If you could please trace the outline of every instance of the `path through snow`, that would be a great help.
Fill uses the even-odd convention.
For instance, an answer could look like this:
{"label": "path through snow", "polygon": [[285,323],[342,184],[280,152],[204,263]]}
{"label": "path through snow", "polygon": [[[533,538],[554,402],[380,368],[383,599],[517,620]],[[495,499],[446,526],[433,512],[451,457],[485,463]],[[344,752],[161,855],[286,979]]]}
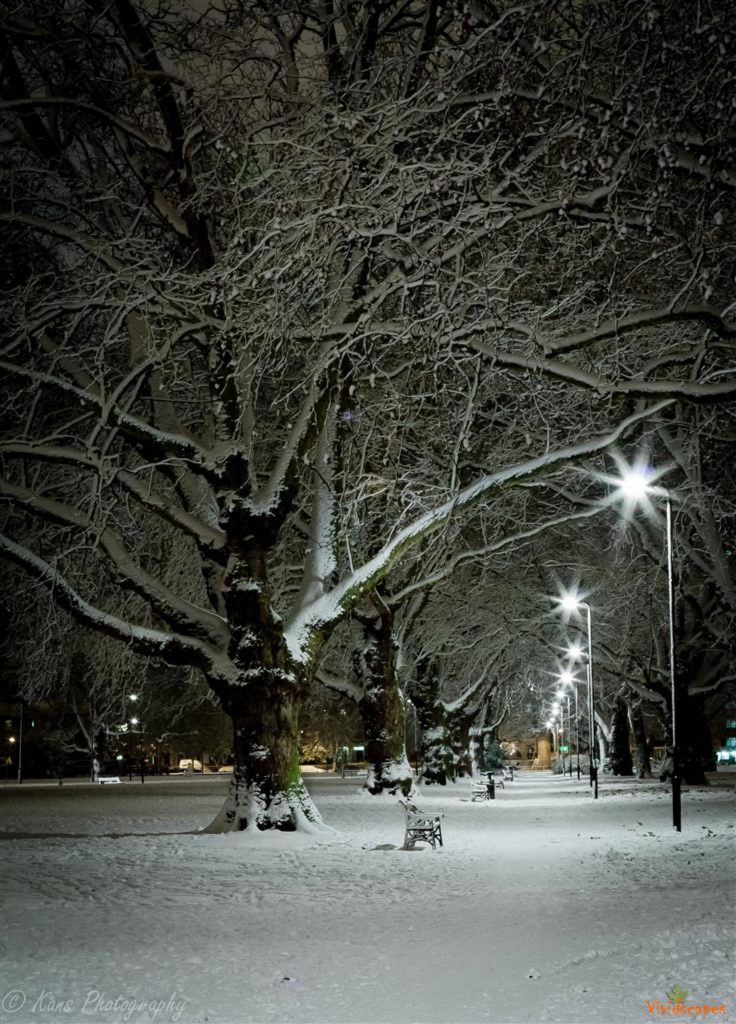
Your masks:
{"label": "path through snow", "polygon": [[1,789],[3,882],[2,956],[3,1024],[56,1020],[101,1022],[178,1020],[183,1024],[463,1022],[635,1022],[667,1018],[649,1012],[646,1000],[665,1003],[675,984],[688,992],[686,1002],[727,1006],[717,1020],[734,1021],[734,776],[714,775],[715,786],[683,793],[683,833],[671,831],[669,793],[657,784],[607,780],[596,803],[585,783],[529,773],[508,784],[493,803],[470,803],[467,783],[421,793],[422,806],[444,812],[445,849],[377,849],[401,844],[404,818],[396,800],[365,797],[354,780],[309,776],[307,782],[326,820],[340,831],[328,837],[297,836],[199,835],[190,831],[208,822],[220,805],[227,781],[205,778],[98,787]]}

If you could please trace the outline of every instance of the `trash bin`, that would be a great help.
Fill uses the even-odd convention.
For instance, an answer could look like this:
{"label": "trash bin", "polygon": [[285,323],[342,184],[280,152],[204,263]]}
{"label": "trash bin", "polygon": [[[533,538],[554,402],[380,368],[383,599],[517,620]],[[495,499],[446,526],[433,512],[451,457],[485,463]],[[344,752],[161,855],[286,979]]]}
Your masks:
{"label": "trash bin", "polygon": [[487,778],[488,799],[495,799],[496,793],[495,780],[493,776],[490,774]]}

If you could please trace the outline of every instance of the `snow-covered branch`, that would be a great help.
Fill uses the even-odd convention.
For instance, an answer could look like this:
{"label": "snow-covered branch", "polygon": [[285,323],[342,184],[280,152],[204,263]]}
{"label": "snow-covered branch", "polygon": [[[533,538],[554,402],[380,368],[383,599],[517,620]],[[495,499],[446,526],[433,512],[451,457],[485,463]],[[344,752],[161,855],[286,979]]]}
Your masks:
{"label": "snow-covered branch", "polygon": [[310,631],[322,625],[339,620],[369,591],[380,581],[403,556],[423,539],[443,526],[449,519],[462,513],[493,492],[520,486],[546,473],[552,473],[567,464],[606,450],[635,425],[658,414],[672,403],[665,401],[644,408],[627,417],[609,432],[578,444],[570,445],[482,477],[460,491],[455,497],[423,515],[399,532],[377,554],[339,584],[332,592],[295,611],[287,622],[286,637],[295,660],[300,661],[304,659]]}
{"label": "snow-covered branch", "polygon": [[29,490],[0,479],[0,494],[46,521],[72,528],[88,538],[91,544],[96,544],[107,555],[116,573],[123,577],[124,584],[137,593],[150,605],[151,609],[184,635],[199,636],[213,643],[225,646],[229,635],[226,623],[221,617],[178,596],[159,579],[146,572],[131,554],[115,531],[108,526],[99,527],[80,511],[67,504],[36,494]]}
{"label": "snow-covered branch", "polygon": [[222,662],[222,656],[217,650],[194,638],[144,627],[125,621],[92,605],[81,596],[55,567],[23,546],[16,543],[4,535],[0,535],[0,554],[17,564],[52,591],[55,600],[79,621],[89,627],[126,643],[137,653],[161,658],[173,665],[194,664],[201,668],[211,670]]}
{"label": "snow-covered branch", "polygon": [[486,557],[510,547],[521,547],[524,541],[534,538],[548,530],[561,526],[568,526],[577,521],[591,518],[608,508],[607,503],[601,502],[586,509],[550,519],[529,528],[512,533],[498,540],[476,548],[459,552],[451,556],[443,566],[432,572],[411,582],[392,594],[389,599],[391,605],[395,607],[412,595],[430,588],[449,577],[454,571],[470,562],[477,563]]}

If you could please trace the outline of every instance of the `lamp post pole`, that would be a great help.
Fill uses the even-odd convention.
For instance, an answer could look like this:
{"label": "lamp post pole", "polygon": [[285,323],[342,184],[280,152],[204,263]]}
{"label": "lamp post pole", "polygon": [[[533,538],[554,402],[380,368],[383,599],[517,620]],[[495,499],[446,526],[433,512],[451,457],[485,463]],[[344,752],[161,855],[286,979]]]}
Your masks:
{"label": "lamp post pole", "polygon": [[594,798],[598,800],[598,767],[597,744],[597,732],[594,707],[594,689],[592,643],[592,615],[590,605],[578,598],[576,594],[570,593],[562,597],[560,604],[563,609],[569,612],[574,612],[584,608],[586,614],[587,628],[588,656],[587,662],[588,666],[587,680],[588,692],[588,720],[590,779],[590,784],[593,789]]}
{"label": "lamp post pole", "polygon": [[[571,778],[573,773],[572,764],[572,721],[571,714],[570,695],[562,689],[556,695],[561,707],[560,713],[563,724],[563,745],[564,743],[564,722],[563,711],[561,703],[563,697],[567,703],[567,751],[569,758],[569,774]],[[566,672],[560,677],[560,681],[563,686],[572,682],[572,673]],[[563,776],[565,773],[565,758],[563,753]],[[577,688],[576,690],[576,708],[577,706]]]}
{"label": "lamp post pole", "polygon": [[572,761],[572,722],[570,710],[570,698],[569,694],[565,694],[567,705],[568,740],[567,744],[568,748],[567,752],[569,757],[569,775],[571,779],[573,772]]}
{"label": "lamp post pole", "polygon": [[665,496],[666,541],[668,577],[669,669],[670,673],[672,769],[672,814],[673,826],[679,833],[681,830],[681,792],[680,761],[677,732],[678,715],[677,708],[675,629],[675,603],[673,558],[674,552],[671,496],[668,490],[659,486],[651,487],[652,471],[639,468],[625,473],[617,482],[622,496],[635,502],[652,495]]}
{"label": "lamp post pole", "polygon": [[565,771],[565,753],[564,749],[565,743],[565,723],[564,706],[560,701],[560,725],[559,732],[558,749],[562,763],[562,775],[564,781]]}
{"label": "lamp post pole", "polygon": [[580,760],[579,737],[579,715],[578,692],[577,680],[574,684],[575,696],[575,710],[576,732],[576,751],[577,773],[577,779],[580,780],[581,776]]}
{"label": "lamp post pole", "polygon": [[143,739],[143,726],[141,721],[139,732],[139,746],[140,768],[140,775],[142,785],[145,781],[144,768]]}
{"label": "lamp post pole", "polygon": [[668,569],[669,647],[671,706],[672,772],[672,799],[673,827],[681,833],[681,782],[679,772],[679,754],[677,742],[677,705],[676,680],[674,598],[673,542],[671,499],[667,493],[666,502],[666,534]]}
{"label": "lamp post pole", "polygon": [[592,616],[590,607],[586,602],[579,605],[586,610],[588,647],[588,683],[590,766],[590,780],[594,793],[594,798],[598,800],[598,768],[597,745],[597,727],[595,718],[594,705],[593,663],[592,652]]}
{"label": "lamp post pole", "polygon": [[23,704],[21,701],[20,706],[19,737],[18,755],[17,776],[18,785],[22,784],[23,779],[22,774],[23,733],[24,726],[23,717]]}
{"label": "lamp post pole", "polygon": [[[137,717],[132,717],[130,721],[132,725],[139,725],[139,763],[141,784],[143,784],[145,780],[144,771],[143,736],[143,722]],[[131,769],[130,779],[132,782],[132,764]]]}

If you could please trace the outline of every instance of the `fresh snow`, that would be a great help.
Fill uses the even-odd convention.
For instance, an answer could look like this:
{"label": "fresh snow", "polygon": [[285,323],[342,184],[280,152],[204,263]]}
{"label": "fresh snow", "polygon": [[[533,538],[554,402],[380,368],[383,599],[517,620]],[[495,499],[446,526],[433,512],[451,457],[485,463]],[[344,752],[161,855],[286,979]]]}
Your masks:
{"label": "fresh snow", "polygon": [[467,779],[446,788],[420,787],[416,799],[424,809],[443,813],[444,849],[401,851],[404,815],[395,798],[367,796],[354,780],[310,772],[305,781],[333,832],[198,834],[220,808],[229,780],[212,776],[166,779],[104,787],[89,784],[1,786],[3,877],[1,1024],[63,1020],[72,1022],[177,1021],[187,1024],[414,1022],[560,1022],[586,1024],[672,1019],[647,1009],[679,984],[691,1004],[726,1005],[715,1020],[736,1022],[734,974],[734,772],[720,771],[710,787],[683,790],[683,832],[672,831],[670,791],[656,783],[605,778],[596,802],[585,782],[524,771],[492,801],[472,803]]}

